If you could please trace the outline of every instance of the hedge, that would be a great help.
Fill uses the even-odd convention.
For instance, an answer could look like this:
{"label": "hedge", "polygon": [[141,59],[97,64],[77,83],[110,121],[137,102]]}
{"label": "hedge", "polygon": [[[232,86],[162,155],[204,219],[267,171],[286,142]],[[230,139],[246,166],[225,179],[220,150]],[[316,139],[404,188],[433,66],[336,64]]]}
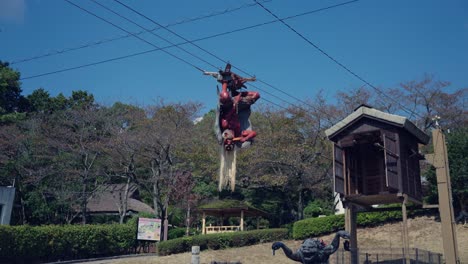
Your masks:
{"label": "hedge", "polygon": [[[331,215],[331,216],[316,218],[309,218],[295,222],[293,226],[293,239],[304,239],[334,232],[344,229],[344,215]],[[390,221],[396,221],[402,219],[401,211],[394,210],[396,211],[372,212],[358,213],[357,218],[357,225],[361,227],[366,227],[375,226]],[[416,210],[408,212],[408,216],[413,216],[424,212],[420,210]]]}
{"label": "hedge", "polygon": [[234,247],[239,247],[274,241],[283,240],[288,238],[288,230],[285,228],[280,228],[276,229],[268,229],[248,231],[216,234],[201,235],[179,238],[160,242],[157,246],[159,255],[161,256],[191,251],[191,246],[200,246],[200,250],[212,249],[213,250],[224,249]]}
{"label": "hedge", "polygon": [[115,225],[84,225],[48,226],[0,226],[0,263],[35,263],[101,257],[130,253],[134,245],[136,231],[135,226],[113,224]]}

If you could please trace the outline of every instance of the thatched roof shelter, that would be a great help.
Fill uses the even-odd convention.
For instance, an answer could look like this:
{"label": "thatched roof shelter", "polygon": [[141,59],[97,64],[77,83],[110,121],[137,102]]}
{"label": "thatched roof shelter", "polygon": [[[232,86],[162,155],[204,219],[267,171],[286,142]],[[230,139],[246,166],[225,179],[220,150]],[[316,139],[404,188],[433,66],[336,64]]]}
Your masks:
{"label": "thatched roof shelter", "polygon": [[[90,214],[99,214],[116,215],[119,213],[119,209],[122,205],[126,186],[126,184],[109,184],[103,186],[102,189],[97,192],[97,194],[90,199],[87,205],[87,212]],[[133,213],[146,212],[150,213],[154,213],[154,209],[150,206],[146,204],[139,200],[139,193],[136,185],[133,184],[129,186],[128,194],[127,207],[126,214]]]}
{"label": "thatched roof shelter", "polygon": [[232,231],[231,228],[221,227],[217,229],[222,230],[218,232],[239,231],[244,231],[244,217],[257,217],[257,219],[260,217],[264,217],[268,216],[268,213],[252,206],[242,201],[236,200],[218,200],[203,205],[198,207],[196,211],[202,212],[202,234],[211,233],[208,231],[207,233],[206,220],[206,216],[211,216],[224,218],[229,217],[240,217],[240,226],[236,226]]}

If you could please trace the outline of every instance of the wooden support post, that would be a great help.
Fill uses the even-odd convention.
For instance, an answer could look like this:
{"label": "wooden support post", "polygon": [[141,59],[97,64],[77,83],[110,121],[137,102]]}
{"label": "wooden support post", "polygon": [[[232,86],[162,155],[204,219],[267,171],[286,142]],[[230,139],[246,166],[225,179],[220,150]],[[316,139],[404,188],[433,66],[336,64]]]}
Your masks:
{"label": "wooden support post", "polygon": [[257,230],[260,229],[260,218],[258,215],[256,219],[257,221]]}
{"label": "wooden support post", "polygon": [[441,220],[443,245],[445,260],[447,264],[452,264],[459,263],[457,238],[456,233],[456,224],[454,219],[454,215],[452,201],[452,197],[447,148],[445,140],[445,137],[440,129],[434,129],[432,132],[432,137],[434,148],[434,155],[426,155],[426,160],[436,168],[436,172],[439,202],[439,212]]}
{"label": "wooden support post", "polygon": [[402,232],[403,248],[404,258],[406,262],[406,264],[410,264],[409,245],[408,227],[407,220],[407,210],[406,206],[407,204],[408,198],[407,194],[403,194],[402,209],[402,216],[403,220],[402,225]]}
{"label": "wooden support post", "polygon": [[244,229],[244,212],[245,211],[241,210],[241,215],[240,228],[242,232]]}
{"label": "wooden support post", "polygon": [[345,230],[348,231],[351,237],[350,240],[351,262],[351,264],[358,264],[358,254],[357,249],[358,251],[357,236],[357,218],[356,209],[354,205],[350,203],[346,202],[345,205]]}
{"label": "wooden support post", "polygon": [[203,212],[202,219],[202,234],[206,234],[206,216],[205,212]]}

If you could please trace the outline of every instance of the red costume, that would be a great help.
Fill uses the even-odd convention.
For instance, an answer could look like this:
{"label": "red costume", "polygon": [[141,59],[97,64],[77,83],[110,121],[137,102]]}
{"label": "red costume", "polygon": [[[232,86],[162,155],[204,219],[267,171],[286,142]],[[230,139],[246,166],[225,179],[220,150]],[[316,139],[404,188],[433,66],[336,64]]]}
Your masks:
{"label": "red costume", "polygon": [[217,132],[219,141],[224,145],[225,149],[229,151],[234,149],[235,144],[241,147],[246,146],[245,142],[251,142],[256,135],[256,132],[251,129],[249,118],[250,114],[250,106],[256,102],[260,97],[259,93],[247,91],[241,92],[237,91],[242,88],[246,88],[245,83],[249,81],[255,81],[255,78],[243,78],[236,74],[231,72],[231,66],[228,62],[224,71],[219,70],[219,73],[213,73],[205,72],[205,74],[215,77],[222,85],[222,89],[219,95],[219,109],[217,124],[217,128],[221,133]]}

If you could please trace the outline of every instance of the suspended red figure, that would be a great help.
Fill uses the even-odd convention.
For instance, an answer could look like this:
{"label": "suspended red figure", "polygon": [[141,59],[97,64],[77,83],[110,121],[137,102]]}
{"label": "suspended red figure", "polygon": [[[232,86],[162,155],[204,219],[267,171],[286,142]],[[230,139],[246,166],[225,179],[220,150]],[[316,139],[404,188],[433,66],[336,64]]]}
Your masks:
{"label": "suspended red figure", "polygon": [[220,93],[218,89],[219,98],[215,124],[215,130],[218,141],[221,146],[221,163],[219,177],[219,189],[220,191],[230,185],[233,192],[235,185],[236,163],[236,155],[237,149],[249,147],[257,133],[252,130],[250,121],[251,105],[255,103],[260,97],[259,92],[245,91],[238,91],[243,88],[246,88],[245,83],[249,81],[255,81],[255,77],[251,78],[244,78],[230,71],[232,66],[228,63],[224,71],[214,72],[204,72],[205,75],[210,75],[214,77],[222,84],[222,89]]}

